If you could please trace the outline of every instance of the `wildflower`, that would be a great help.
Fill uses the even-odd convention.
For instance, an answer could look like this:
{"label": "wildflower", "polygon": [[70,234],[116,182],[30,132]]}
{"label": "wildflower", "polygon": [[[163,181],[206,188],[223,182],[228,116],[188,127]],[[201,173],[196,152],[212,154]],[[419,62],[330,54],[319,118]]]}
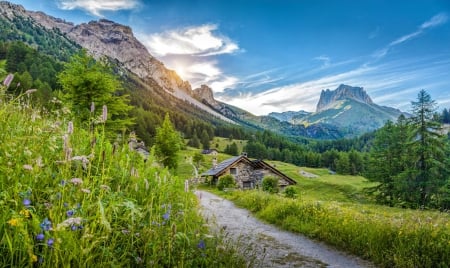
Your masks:
{"label": "wildflower", "polygon": [[205,249],[206,247],[204,240],[200,240],[197,246],[197,248],[201,249]]}
{"label": "wildflower", "polygon": [[41,241],[43,241],[45,237],[46,236],[42,233],[41,233],[37,235],[36,236],[36,240]]}
{"label": "wildflower", "polygon": [[100,185],[100,187],[102,190],[109,191],[111,190],[109,186],[107,185]]}
{"label": "wildflower", "polygon": [[14,78],[14,75],[10,73],[10,75],[9,73],[5,79],[4,78],[3,84],[4,86],[9,87]]}
{"label": "wildflower", "polygon": [[91,193],[92,192],[88,189],[84,188],[82,189],[81,190],[81,191],[87,194]]}
{"label": "wildflower", "polygon": [[49,247],[52,247],[54,244],[54,239],[53,238],[49,238],[46,242]]}
{"label": "wildflower", "polygon": [[33,170],[33,167],[31,165],[27,164],[23,165],[23,168],[26,170],[31,170],[29,171]]}
{"label": "wildflower", "polygon": [[19,224],[19,220],[15,218],[13,218],[9,220],[8,223],[9,224],[12,226],[18,226]]}
{"label": "wildflower", "polygon": [[69,181],[73,184],[76,185],[81,185],[83,183],[82,179],[78,178],[73,178]]}
{"label": "wildflower", "polygon": [[28,95],[33,93],[37,91],[37,89],[30,89],[26,91],[26,92],[24,93]]}
{"label": "wildflower", "polygon": [[184,190],[185,192],[189,192],[189,181],[187,180],[185,180],[184,186]]}
{"label": "wildflower", "polygon": [[74,213],[74,211],[72,210],[68,210],[66,213],[67,217],[72,217]]}
{"label": "wildflower", "polygon": [[45,231],[48,231],[52,229],[51,223],[52,222],[47,219],[49,218],[45,218],[41,224],[40,225],[41,229]]}
{"label": "wildflower", "polygon": [[23,200],[23,204],[26,208],[27,207],[31,206],[31,201],[29,199],[25,199]]}
{"label": "wildflower", "polygon": [[162,216],[164,220],[169,220],[170,216],[170,211],[168,211],[164,214],[162,215],[164,216]]}
{"label": "wildflower", "polygon": [[52,205],[51,203],[47,202],[44,203],[44,204],[47,209],[51,209]]}
{"label": "wildflower", "polygon": [[63,186],[65,186],[66,182],[65,180],[61,180],[60,184]]}
{"label": "wildflower", "polygon": [[102,121],[105,122],[106,122],[107,118],[107,106],[105,105],[103,105],[102,110]]}
{"label": "wildflower", "polygon": [[91,113],[94,113],[95,109],[95,104],[96,103],[92,102],[91,103],[90,109]]}
{"label": "wildflower", "polygon": [[73,133],[74,125],[73,127],[73,122],[71,121],[69,121],[68,124],[67,132],[69,135]]}
{"label": "wildflower", "polygon": [[31,257],[32,262],[37,262],[38,260],[37,256],[33,254]]}
{"label": "wildflower", "polygon": [[[67,219],[61,223],[57,225],[56,229],[61,230],[59,229],[65,228],[70,226],[70,227],[75,225],[76,226],[81,226],[82,222],[82,218],[80,217],[74,217]],[[83,227],[79,228],[82,229],[82,228]]]}
{"label": "wildflower", "polygon": [[130,234],[130,231],[127,229],[123,229],[122,232],[125,236],[126,235]]}
{"label": "wildflower", "polygon": [[18,213],[20,214],[26,218],[30,218],[31,216],[31,214],[29,210],[25,209],[22,210]]}
{"label": "wildflower", "polygon": [[64,202],[63,205],[64,207],[68,207],[68,203],[66,202]]}
{"label": "wildflower", "polygon": [[72,225],[71,228],[72,231],[75,231],[79,228],[75,225]]}
{"label": "wildflower", "polygon": [[139,263],[137,264],[142,263],[143,259],[142,261],[142,258],[138,257],[135,258],[136,263]]}
{"label": "wildflower", "polygon": [[73,149],[69,147],[70,148],[66,148],[65,153],[65,158],[66,160],[70,160],[71,158],[72,153]]}

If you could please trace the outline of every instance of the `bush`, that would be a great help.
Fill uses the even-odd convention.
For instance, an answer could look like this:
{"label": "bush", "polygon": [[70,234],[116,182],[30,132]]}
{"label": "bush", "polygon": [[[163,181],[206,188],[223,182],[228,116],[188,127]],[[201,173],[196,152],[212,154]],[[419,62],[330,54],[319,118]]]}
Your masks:
{"label": "bush", "polygon": [[262,182],[262,187],[263,191],[266,191],[270,193],[277,193],[279,190],[278,183],[278,179],[277,177],[269,176],[267,177],[265,177]]}
{"label": "bush", "polygon": [[227,175],[220,177],[217,184],[217,188],[221,191],[222,191],[226,188],[230,188],[235,186],[235,180],[233,176],[231,175]]}
{"label": "bush", "polygon": [[284,189],[284,193],[285,197],[290,198],[296,198],[298,193],[298,190],[296,186],[288,186]]}

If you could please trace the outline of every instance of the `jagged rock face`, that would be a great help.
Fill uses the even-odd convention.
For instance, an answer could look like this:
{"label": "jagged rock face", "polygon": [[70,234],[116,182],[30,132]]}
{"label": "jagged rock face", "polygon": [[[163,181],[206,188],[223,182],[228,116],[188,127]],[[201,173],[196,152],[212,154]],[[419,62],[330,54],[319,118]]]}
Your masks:
{"label": "jagged rock face", "polygon": [[191,85],[186,81],[184,81],[172,70],[167,69],[162,63],[149,54],[146,48],[134,36],[131,28],[105,19],[100,20],[69,27],[70,24],[61,22],[62,20],[53,18],[41,13],[33,12],[32,17],[46,28],[58,28],[70,38],[89,51],[96,59],[106,55],[110,58],[119,62],[127,69],[144,79],[149,78],[153,79],[164,89],[171,92],[179,90],[191,95]]}
{"label": "jagged rock face", "polygon": [[346,85],[341,84],[336,90],[332,91],[328,89],[322,90],[320,98],[316,108],[316,112],[320,112],[326,110],[331,107],[338,101],[348,99],[352,99],[363,103],[370,104],[374,104],[370,97],[362,87],[354,87]]}
{"label": "jagged rock face", "polygon": [[213,92],[211,88],[206,85],[201,85],[201,87],[193,90],[194,97],[201,101],[205,102],[214,107],[218,109],[219,109],[220,104],[215,100],[213,96]]}
{"label": "jagged rock face", "polygon": [[201,85],[201,87],[193,90],[193,94],[196,99],[204,103],[215,110],[219,112],[223,115],[229,118],[236,118],[237,116],[235,112],[234,112],[225,105],[222,103],[215,100],[214,98],[212,89],[206,85]]}

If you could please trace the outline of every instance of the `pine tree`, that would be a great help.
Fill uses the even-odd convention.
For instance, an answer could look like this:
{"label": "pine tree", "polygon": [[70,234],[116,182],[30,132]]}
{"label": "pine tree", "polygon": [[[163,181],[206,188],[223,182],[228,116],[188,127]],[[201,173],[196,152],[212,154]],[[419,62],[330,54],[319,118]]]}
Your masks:
{"label": "pine tree", "polygon": [[181,149],[181,138],[179,134],[175,129],[172,123],[171,123],[169,114],[167,113],[161,126],[156,129],[156,133],[155,142],[154,146],[155,154],[165,167],[167,167],[170,169],[176,169],[178,165],[178,153]]}
{"label": "pine tree", "polygon": [[441,125],[434,116],[436,109],[436,103],[425,90],[421,90],[418,95],[417,101],[412,103],[413,116],[411,118],[411,125],[412,129],[410,145],[414,156],[414,164],[415,172],[412,173],[415,184],[417,200],[420,205],[424,206],[430,203],[431,198],[436,194],[439,188],[443,186],[446,182],[447,177],[449,173],[445,163],[447,157],[446,146],[446,142],[440,132]]}

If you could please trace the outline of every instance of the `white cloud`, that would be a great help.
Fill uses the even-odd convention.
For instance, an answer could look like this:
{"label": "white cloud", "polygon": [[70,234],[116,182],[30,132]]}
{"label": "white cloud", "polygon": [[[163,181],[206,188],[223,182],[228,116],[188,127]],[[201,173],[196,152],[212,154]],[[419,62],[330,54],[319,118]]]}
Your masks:
{"label": "white cloud", "polygon": [[385,47],[376,51],[372,54],[373,57],[378,59],[384,57],[389,51],[391,47],[401,44],[417,37],[421,35],[425,30],[444,24],[448,21],[448,17],[447,14],[443,13],[439,13],[427,21],[426,21],[419,26],[417,30],[411,33],[402,36],[398,38],[390,43]]}
{"label": "white cloud", "polygon": [[59,0],[58,5],[60,9],[67,10],[82,9],[87,11],[93,15],[99,17],[104,17],[101,13],[103,11],[111,11],[126,10],[130,10],[136,8],[139,4],[139,0],[110,0],[106,1],[102,0]]}
{"label": "white cloud", "polygon": [[174,55],[185,55],[208,56],[223,54],[230,54],[239,50],[239,46],[228,37],[213,33],[219,27],[215,24],[204,24],[204,25],[175,29],[160,33],[157,33],[149,35],[141,35],[140,38],[152,54],[155,54],[159,56]]}
{"label": "white cloud", "polygon": [[238,78],[223,73],[216,56],[226,54],[232,54],[239,51],[239,46],[229,38],[223,35],[217,33],[218,25],[214,24],[203,24],[205,25],[195,26],[173,29],[160,33],[149,34],[139,34],[138,37],[151,53],[160,59],[168,68],[173,69],[179,74],[182,79],[187,80],[191,83],[192,88],[196,88],[203,84],[210,86],[214,92],[222,92],[227,88],[233,88],[238,82]]}
{"label": "white cloud", "polygon": [[322,56],[315,57],[314,60],[317,60],[322,62],[322,67],[326,67],[330,66],[331,59],[329,57],[325,55],[320,55]]}

